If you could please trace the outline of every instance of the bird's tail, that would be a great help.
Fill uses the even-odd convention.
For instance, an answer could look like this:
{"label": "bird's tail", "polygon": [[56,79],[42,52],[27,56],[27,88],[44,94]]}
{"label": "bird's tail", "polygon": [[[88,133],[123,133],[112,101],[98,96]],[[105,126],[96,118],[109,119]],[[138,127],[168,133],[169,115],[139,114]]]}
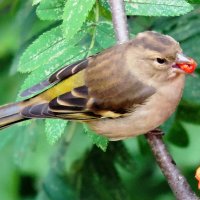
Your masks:
{"label": "bird's tail", "polygon": [[24,118],[20,113],[21,109],[22,109],[21,102],[17,102],[19,103],[14,103],[5,105],[0,107],[0,129],[2,129],[11,125],[18,122],[26,120],[28,118]]}

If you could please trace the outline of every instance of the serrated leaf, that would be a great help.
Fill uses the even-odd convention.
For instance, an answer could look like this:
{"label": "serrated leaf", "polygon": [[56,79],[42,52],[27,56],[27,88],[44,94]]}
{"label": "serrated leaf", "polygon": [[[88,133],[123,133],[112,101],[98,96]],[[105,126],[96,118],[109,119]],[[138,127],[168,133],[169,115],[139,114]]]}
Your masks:
{"label": "serrated leaf", "polygon": [[56,119],[46,119],[45,122],[45,132],[47,137],[47,141],[48,140],[50,144],[54,144],[62,135],[64,132],[65,128],[67,124],[67,121],[66,120]]}
{"label": "serrated leaf", "polygon": [[63,45],[64,41],[64,39],[62,35],[61,28],[59,25],[58,27],[51,29],[51,30],[44,33],[31,44],[25,51],[22,55],[20,59],[20,61],[18,71],[23,73],[30,72],[40,67],[41,66],[46,62],[48,58],[42,55],[45,53],[51,57],[52,55],[50,52],[53,47],[58,48],[58,47]]}
{"label": "serrated leaf", "polygon": [[[79,42],[86,34],[84,30],[77,33],[70,41],[66,41],[66,40],[63,36],[61,29],[61,26],[57,26],[59,27],[54,28],[49,31],[48,31],[43,34],[30,45],[23,54],[20,60],[19,67],[18,71],[23,73],[30,72],[31,72],[45,65],[47,70],[52,63],[53,62],[61,57],[64,53],[68,52],[68,54],[72,54],[70,52],[72,48],[75,48],[75,44]],[[55,64],[60,64],[58,65],[62,64],[59,62],[60,63],[53,63]],[[81,48],[82,50],[85,48]],[[76,53],[80,53],[79,51]]]}
{"label": "serrated leaf", "polygon": [[83,126],[85,132],[90,139],[91,137],[91,139],[93,143],[94,144],[105,152],[107,148],[109,140],[108,142],[108,138],[105,137],[101,135],[99,135],[93,131],[85,124]]}
{"label": "serrated leaf", "polygon": [[[56,33],[61,33],[56,31],[60,28],[58,27],[51,31],[44,35],[43,35],[36,40],[36,42],[29,46],[27,50],[23,55],[21,59],[21,63],[20,70],[21,72],[34,71],[27,78],[21,88],[20,93],[26,89],[45,79],[56,70],[66,65],[81,59],[87,54],[89,44],[75,44],[83,39],[86,34],[84,31],[79,32],[70,42],[66,42],[64,38],[60,36],[60,38],[55,44],[54,40],[56,37]],[[45,39],[49,42],[45,47],[47,48],[42,48],[43,43]],[[24,67],[26,66],[30,67],[27,69]],[[17,100],[21,100],[20,96]]]}
{"label": "serrated leaf", "polygon": [[[20,96],[21,92],[34,85],[37,83],[38,83],[47,78],[47,77],[58,69],[71,63],[75,62],[75,61],[83,59],[85,56],[86,48],[88,47],[81,45],[83,46],[76,46],[73,48],[67,48],[67,47],[61,50],[57,50],[60,51],[62,51],[62,54],[57,57],[54,57],[52,61],[51,59],[51,62],[45,64],[41,67],[30,74],[26,79],[20,89],[17,100],[22,100],[22,98]],[[36,93],[31,96],[33,96],[38,93]],[[49,68],[47,67],[50,66]],[[41,92],[40,90],[39,93]]]}
{"label": "serrated leaf", "polygon": [[179,121],[176,121],[176,122],[172,128],[169,134],[166,135],[168,140],[175,145],[181,147],[185,147],[189,145],[189,140],[188,135],[186,131]]}
{"label": "serrated leaf", "polygon": [[69,40],[80,30],[87,17],[89,12],[92,8],[94,4],[97,1],[93,0],[68,0],[65,5],[63,17],[63,29],[65,37]]}
{"label": "serrated leaf", "polygon": [[127,15],[133,15],[152,16],[177,16],[185,14],[191,11],[193,8],[191,5],[184,0],[173,1],[171,0],[125,0],[125,4],[126,10]]}
{"label": "serrated leaf", "polygon": [[[191,11],[193,8],[191,5],[184,0],[175,1],[169,0],[124,0],[125,2],[125,6],[126,14],[129,15],[151,16],[177,16],[185,14]],[[110,7],[107,1],[105,0],[101,0],[102,5],[106,8],[110,10]]]}
{"label": "serrated leaf", "polygon": [[96,40],[101,47],[105,49],[112,46],[116,43],[115,35],[113,25],[111,22],[102,21],[104,22],[101,22],[97,25],[96,30]]}
{"label": "serrated leaf", "polygon": [[43,0],[37,8],[36,13],[38,17],[42,20],[60,20],[62,19],[63,11],[64,6],[66,1],[64,0]]}

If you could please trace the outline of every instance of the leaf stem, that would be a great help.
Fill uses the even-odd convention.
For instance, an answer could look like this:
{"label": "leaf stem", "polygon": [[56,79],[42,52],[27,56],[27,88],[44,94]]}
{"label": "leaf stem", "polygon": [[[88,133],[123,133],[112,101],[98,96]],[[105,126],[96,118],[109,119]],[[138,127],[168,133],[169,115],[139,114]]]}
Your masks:
{"label": "leaf stem", "polygon": [[[90,50],[94,47],[96,35],[96,26],[95,24],[93,31],[92,36],[92,37],[90,45],[88,49],[88,53],[87,53],[86,57],[88,57],[90,53]],[[99,9],[98,0],[96,3],[95,11],[94,9],[95,15],[95,23],[96,25],[98,21],[99,21]]]}

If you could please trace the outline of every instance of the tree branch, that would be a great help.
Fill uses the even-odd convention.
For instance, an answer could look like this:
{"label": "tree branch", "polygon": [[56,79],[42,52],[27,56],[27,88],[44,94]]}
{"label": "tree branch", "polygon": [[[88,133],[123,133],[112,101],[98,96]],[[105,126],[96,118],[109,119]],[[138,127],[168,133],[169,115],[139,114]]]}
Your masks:
{"label": "tree branch", "polygon": [[112,16],[112,20],[114,25],[115,31],[115,35],[118,42],[118,43],[122,43],[128,41],[129,37],[128,32],[127,19],[125,13],[124,1],[122,0],[109,0],[110,6],[111,6]]}
{"label": "tree branch", "polygon": [[[169,153],[162,139],[162,133],[160,133],[156,130],[148,133],[146,135],[147,140],[150,146],[158,164],[161,170],[165,176],[177,200],[197,200],[199,199],[196,195],[191,189],[185,178],[180,172],[177,168],[175,163]],[[111,8],[113,22],[115,30],[116,40],[117,38],[118,43],[122,43],[126,41],[128,41],[128,36],[127,19],[125,15],[124,1],[122,0],[109,0],[109,1]]]}
{"label": "tree branch", "polygon": [[180,172],[178,168],[177,169],[176,164],[169,153],[162,139],[162,134],[158,135],[157,129],[155,133],[153,131],[146,134],[146,137],[149,144],[152,150],[158,164],[162,172],[165,176],[168,182],[168,183],[177,199],[180,200],[199,200],[199,199],[191,189],[188,183],[185,178]]}

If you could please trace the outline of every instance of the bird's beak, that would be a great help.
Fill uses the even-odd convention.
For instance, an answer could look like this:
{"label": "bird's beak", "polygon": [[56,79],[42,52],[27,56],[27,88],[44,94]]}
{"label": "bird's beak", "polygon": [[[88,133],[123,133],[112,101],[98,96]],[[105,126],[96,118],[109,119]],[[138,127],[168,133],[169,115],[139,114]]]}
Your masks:
{"label": "bird's beak", "polygon": [[193,59],[186,56],[182,53],[177,53],[175,63],[175,68],[177,68],[181,70],[183,72],[187,74],[192,74],[195,70],[197,66],[197,64]]}

